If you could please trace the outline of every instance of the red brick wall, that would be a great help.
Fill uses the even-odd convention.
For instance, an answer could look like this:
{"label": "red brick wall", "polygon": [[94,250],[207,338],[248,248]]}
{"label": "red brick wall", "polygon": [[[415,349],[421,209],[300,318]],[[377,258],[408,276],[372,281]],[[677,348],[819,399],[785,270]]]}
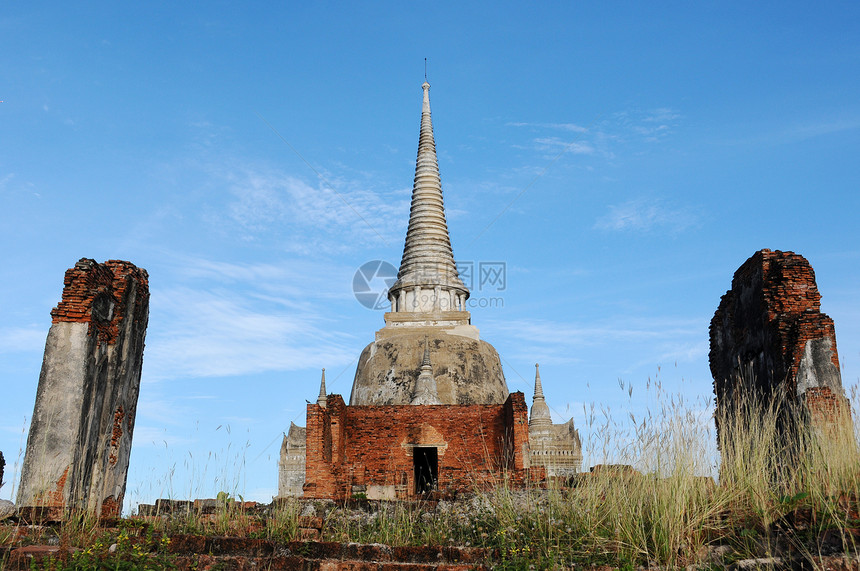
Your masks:
{"label": "red brick wall", "polygon": [[826,426],[830,424],[835,425],[845,414],[850,419],[850,406],[845,397],[835,393],[828,387],[812,387],[807,389],[804,395],[806,406],[816,426]]}
{"label": "red brick wall", "polygon": [[[138,286],[138,293],[133,311],[127,314],[135,317],[142,314],[138,306],[148,303],[149,293],[147,272],[128,262],[117,260],[109,260],[101,265],[91,259],[82,258],[70,269],[66,271],[61,302],[51,311],[52,323],[65,322],[80,322],[89,323],[89,335],[97,333],[100,342],[115,343],[120,323],[126,314],[126,291],[130,284],[136,281]],[[93,303],[100,298],[112,301],[114,305],[112,309],[110,319],[101,319],[93,315]]]}
{"label": "red brick wall", "polygon": [[[306,480],[304,491],[306,497],[329,498],[349,498],[352,494],[352,485],[395,486],[399,498],[415,495],[412,450],[413,446],[436,446],[438,454],[438,486],[441,491],[467,490],[496,481],[506,474],[518,481],[524,480],[528,449],[527,408],[523,393],[512,393],[504,405],[434,405],[345,406],[340,395],[328,395],[327,409],[315,404],[308,405]],[[330,432],[331,436],[330,462],[325,452]]]}

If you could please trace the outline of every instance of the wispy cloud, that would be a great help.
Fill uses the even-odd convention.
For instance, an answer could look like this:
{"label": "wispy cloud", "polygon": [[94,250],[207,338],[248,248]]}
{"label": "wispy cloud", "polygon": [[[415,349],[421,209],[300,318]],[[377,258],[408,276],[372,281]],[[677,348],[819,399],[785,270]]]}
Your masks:
{"label": "wispy cloud", "polygon": [[646,232],[661,230],[676,234],[699,223],[699,218],[695,211],[688,207],[676,207],[660,199],[633,199],[617,205],[609,205],[609,212],[598,219],[593,226],[597,229],[611,231]]}
{"label": "wispy cloud", "polygon": [[[527,128],[532,132],[547,133],[531,139],[530,146],[539,152],[554,151],[565,148],[575,154],[600,156],[606,159],[614,159],[621,148],[626,145],[649,144],[662,140],[673,131],[681,117],[680,113],[668,107],[651,109],[629,109],[598,117],[593,123],[587,127],[572,123],[534,122],[510,122],[505,125],[510,127]],[[549,134],[560,131],[576,133],[576,137],[572,139],[563,135]],[[527,148],[524,144],[514,143],[516,148]]]}
{"label": "wispy cloud", "polygon": [[[174,261],[176,277],[172,286],[162,289],[156,284],[152,285],[151,313],[144,372],[150,381],[179,376],[211,377],[313,368],[325,364],[331,366],[345,365],[353,360],[355,348],[350,337],[330,328],[332,304],[352,302],[349,286],[352,270],[323,262],[295,259],[262,263],[236,263],[180,256]],[[346,280],[333,280],[331,276],[349,274]]]}
{"label": "wispy cloud", "polygon": [[174,254],[172,263],[178,278],[184,282],[195,282],[207,288],[216,283],[233,287],[240,285],[250,286],[249,296],[287,307],[309,307],[310,302],[342,297],[351,292],[331,276],[352,276],[355,267],[340,267],[333,263],[292,257],[278,262],[229,262]]}
{"label": "wispy cloud", "polygon": [[[738,134],[736,138],[723,142],[724,144],[744,146],[749,145],[777,145],[793,143],[819,137],[860,129],[860,117],[854,116],[831,118],[816,120],[809,120],[802,122],[786,122],[775,128],[770,125],[755,133]],[[746,129],[750,127],[745,124],[742,128]]]}
{"label": "wispy cloud", "polygon": [[393,203],[384,200],[382,196],[365,188],[349,188],[349,182],[336,191],[324,183],[314,187],[296,178],[278,173],[247,172],[235,175],[231,190],[236,199],[229,207],[231,217],[240,224],[251,229],[260,229],[273,223],[288,222],[303,228],[334,229],[340,237],[340,244],[350,242],[342,239],[344,231],[364,241],[381,238],[390,239],[394,236],[389,220],[396,219],[395,215],[407,209],[407,196]]}
{"label": "wispy cloud", "polygon": [[204,377],[238,375],[276,370],[293,370],[317,366],[321,363],[337,364],[351,362],[355,348],[344,342],[343,336],[328,330],[322,317],[307,311],[298,312],[271,304],[253,302],[246,297],[223,289],[207,290],[185,287],[175,287],[164,291],[152,303],[152,322],[159,324],[159,329],[147,347],[146,371],[154,379],[179,376]]}
{"label": "wispy cloud", "polygon": [[521,127],[562,130],[574,132],[583,133],[588,132],[588,128],[572,123],[540,123],[518,122],[508,122],[506,126]]}
{"label": "wispy cloud", "polygon": [[41,328],[17,328],[6,328],[0,329],[0,354],[8,353],[38,351],[44,351],[47,329]]}
{"label": "wispy cloud", "polygon": [[594,154],[595,150],[593,146],[585,142],[569,141],[564,140],[557,137],[544,137],[534,139],[534,142],[539,150],[547,150],[558,151],[563,149],[574,154],[584,154],[589,155]]}
{"label": "wispy cloud", "polygon": [[678,120],[682,117],[679,112],[669,108],[658,108],[649,110],[632,109],[614,113],[612,119],[601,126],[603,131],[612,134],[620,140],[627,141],[639,140],[643,142],[653,143],[665,138],[677,125]]}
{"label": "wispy cloud", "polygon": [[[694,361],[706,353],[701,342],[702,321],[695,319],[673,318],[642,318],[622,316],[597,323],[579,324],[546,320],[507,320],[490,322],[492,329],[518,340],[515,352],[510,358],[539,362],[572,364],[589,358],[587,352],[599,347],[639,347],[639,352],[648,356],[647,364],[653,363],[656,354],[658,361]],[[636,362],[632,367],[640,365]]]}
{"label": "wispy cloud", "polygon": [[229,198],[223,208],[210,207],[204,215],[213,228],[238,233],[243,241],[276,240],[286,250],[304,254],[349,251],[362,246],[396,243],[402,233],[409,207],[410,192],[408,188],[386,189],[373,188],[363,181],[340,178],[329,173],[321,173],[322,178],[314,184],[304,179],[289,175],[277,169],[250,165],[209,165],[208,170],[214,188],[226,188]]}

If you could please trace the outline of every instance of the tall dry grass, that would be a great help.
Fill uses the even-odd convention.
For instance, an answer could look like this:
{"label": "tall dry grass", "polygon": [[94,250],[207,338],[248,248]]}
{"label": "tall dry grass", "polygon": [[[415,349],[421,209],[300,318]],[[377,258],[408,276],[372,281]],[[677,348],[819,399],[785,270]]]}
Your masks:
{"label": "tall dry grass", "polygon": [[[584,427],[587,465],[600,464],[602,468],[547,486],[518,487],[502,485],[457,502],[365,504],[361,509],[321,502],[314,508],[325,520],[322,540],[405,545],[455,545],[484,547],[494,551],[498,568],[539,569],[604,564],[622,568],[659,565],[669,569],[688,566],[719,567],[740,559],[780,556],[807,557],[834,552],[857,553],[855,537],[860,536],[860,458],[853,419],[845,417],[823,425],[809,423],[804,409],[790,399],[766,398],[752,392],[716,413],[708,400],[690,400],[664,392],[659,383],[651,383],[643,399],[649,406],[620,416],[607,409],[591,408]],[[225,506],[215,519],[189,513],[186,521],[158,520],[152,524],[156,532],[185,532],[247,535],[289,542],[298,536],[300,516],[313,502],[295,500],[282,503],[266,515],[248,514]],[[77,523],[81,544],[94,533],[89,524]],[[632,400],[633,387],[621,384]],[[218,481],[236,484],[234,479],[226,476]]]}
{"label": "tall dry grass", "polygon": [[[821,425],[810,423],[803,406],[787,399],[765,398],[750,392],[709,418],[702,402],[690,404],[680,397],[664,395],[657,386],[656,412],[647,411],[641,420],[630,414],[627,423],[620,423],[605,411],[597,413],[602,422],[591,426],[588,458],[634,465],[638,471],[610,465],[573,479],[572,486],[520,491],[502,487],[488,496],[492,507],[484,521],[492,530],[484,545],[498,547],[512,568],[525,563],[539,567],[602,563],[618,566],[660,565],[674,568],[694,564],[725,564],[737,559],[792,555],[810,557],[835,551],[856,553],[855,535],[860,528],[858,481],[860,477],[860,456],[852,420],[846,416]],[[719,439],[714,438],[715,420],[720,426]],[[715,452],[715,444],[719,445],[721,464]]]}

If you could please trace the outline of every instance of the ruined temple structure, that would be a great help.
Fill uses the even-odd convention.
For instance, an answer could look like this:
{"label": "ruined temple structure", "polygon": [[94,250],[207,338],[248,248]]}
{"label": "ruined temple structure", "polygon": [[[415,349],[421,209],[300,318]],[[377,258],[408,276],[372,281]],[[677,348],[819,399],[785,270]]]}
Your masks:
{"label": "ruined temple structure", "polygon": [[[480,337],[465,306],[470,293],[458,274],[448,232],[430,111],[429,86],[425,81],[416,167],[409,222],[397,280],[388,291],[390,311],[384,314],[384,324],[359,358],[348,406],[340,395],[326,394],[323,379],[319,399],[307,407],[307,428],[292,426],[285,437],[281,455],[281,496],[293,494],[300,464],[305,466],[304,497],[339,499],[354,497],[405,499],[424,496],[428,492],[456,492],[507,479],[515,483],[546,476],[547,466],[564,457],[559,475],[579,468],[579,438],[571,423],[555,426],[543,415],[534,428],[545,460],[533,468],[527,405],[523,393],[509,393],[497,351]],[[300,437],[305,436],[305,458],[300,458]]]}
{"label": "ruined temple structure", "polygon": [[820,426],[836,420],[840,415],[849,413],[849,404],[843,392],[833,319],[820,312],[820,298],[813,269],[805,258],[795,253],[764,249],[755,253],[734,274],[731,289],[723,296],[710,325],[710,362],[718,408],[729,406],[748,396],[749,389],[766,399],[776,396],[784,397],[790,402],[804,404],[813,422]]}
{"label": "ruined temple structure", "polygon": [[538,364],[536,364],[535,385],[533,402],[529,420],[529,438],[531,466],[543,466],[548,477],[568,478],[580,471],[582,461],[581,442],[579,434],[575,427],[572,419],[565,423],[559,424],[552,424],[550,410],[544,397]]}
{"label": "ruined temple structure", "polygon": [[53,310],[27,443],[17,503],[22,510],[36,509],[57,520],[70,510],[82,510],[104,517],[119,516],[122,507],[141,375],[145,335],[148,319],[149,293],[147,272],[128,262],[113,260],[100,264],[91,259],[82,259],[66,272],[61,302]]}

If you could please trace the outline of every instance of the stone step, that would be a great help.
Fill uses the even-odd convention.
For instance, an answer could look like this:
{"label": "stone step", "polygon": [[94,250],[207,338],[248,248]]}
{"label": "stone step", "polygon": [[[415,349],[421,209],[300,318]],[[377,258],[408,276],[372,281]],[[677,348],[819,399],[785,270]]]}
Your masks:
{"label": "stone step", "polygon": [[[296,542],[280,543],[262,539],[227,537],[211,537],[192,535],[173,535],[169,545],[170,560],[179,570],[215,568],[229,570],[255,569],[319,571],[361,571],[365,570],[408,571],[464,571],[470,569],[486,569],[492,554],[489,550],[477,548],[442,547],[395,547],[379,544],[369,544],[321,542]],[[8,571],[29,570],[51,559],[63,559],[72,553],[58,546],[32,545],[13,549],[6,554],[0,554]]]}

